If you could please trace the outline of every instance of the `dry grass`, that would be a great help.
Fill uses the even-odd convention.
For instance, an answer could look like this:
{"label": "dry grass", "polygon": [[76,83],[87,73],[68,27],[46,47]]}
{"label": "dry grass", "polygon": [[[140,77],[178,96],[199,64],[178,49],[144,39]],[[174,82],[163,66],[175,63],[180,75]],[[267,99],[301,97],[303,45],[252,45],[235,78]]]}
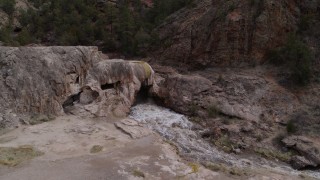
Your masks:
{"label": "dry grass", "polygon": [[227,135],[225,135],[219,138],[220,139],[213,140],[214,145],[221,149],[225,152],[229,153],[232,152],[232,151],[237,145],[232,142]]}
{"label": "dry grass", "polygon": [[192,170],[191,174],[192,173],[197,173],[199,170],[200,165],[199,164],[190,162],[189,164],[188,162],[188,165]]}
{"label": "dry grass", "polygon": [[38,156],[43,155],[43,153],[35,150],[32,146],[20,146],[20,147],[13,148],[15,147],[0,147],[0,164],[2,165],[11,166],[15,166],[25,161],[30,160]]}
{"label": "dry grass", "polygon": [[211,170],[216,172],[220,172],[227,173],[234,176],[247,176],[249,175],[249,171],[245,169],[242,169],[234,167],[229,167],[222,164],[216,164],[209,162],[203,165],[205,166],[205,167]]}
{"label": "dry grass", "polygon": [[145,178],[145,174],[141,171],[137,169],[133,171],[132,174],[132,175],[136,177]]}
{"label": "dry grass", "polygon": [[268,159],[277,159],[281,161],[288,162],[289,162],[291,158],[293,155],[293,153],[292,152],[288,152],[284,153],[279,151],[267,149],[262,148],[259,148],[255,149],[255,152],[260,155]]}
{"label": "dry grass", "polygon": [[35,115],[31,117],[29,121],[30,125],[34,125],[39,124],[50,121],[54,120],[55,118],[54,116],[48,115],[38,114],[40,115]]}
{"label": "dry grass", "polygon": [[104,148],[100,145],[95,145],[90,149],[90,153],[97,153],[102,151],[103,149]]}

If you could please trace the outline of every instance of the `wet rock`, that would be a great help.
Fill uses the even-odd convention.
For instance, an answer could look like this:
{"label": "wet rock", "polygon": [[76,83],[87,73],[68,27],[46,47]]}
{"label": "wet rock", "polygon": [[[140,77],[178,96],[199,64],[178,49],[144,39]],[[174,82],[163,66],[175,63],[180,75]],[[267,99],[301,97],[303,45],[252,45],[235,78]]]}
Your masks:
{"label": "wet rock", "polygon": [[315,167],[318,165],[316,164],[311,161],[306,159],[305,157],[301,156],[293,156],[290,161],[291,164],[293,168],[298,169],[302,169],[308,167]]}

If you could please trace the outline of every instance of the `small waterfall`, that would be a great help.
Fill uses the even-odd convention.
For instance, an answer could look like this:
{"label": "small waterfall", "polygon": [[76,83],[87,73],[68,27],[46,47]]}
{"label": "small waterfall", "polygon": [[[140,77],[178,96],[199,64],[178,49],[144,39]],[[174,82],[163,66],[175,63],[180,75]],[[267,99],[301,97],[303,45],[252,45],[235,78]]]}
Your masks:
{"label": "small waterfall", "polygon": [[[234,155],[222,152],[205,140],[201,138],[201,130],[194,130],[195,125],[185,116],[174,112],[166,108],[160,107],[150,102],[143,104],[138,104],[132,108],[129,117],[143,124],[149,128],[159,133],[163,137],[175,145],[178,149],[181,156],[192,161],[204,162],[223,163],[230,166],[237,167],[242,167],[254,169],[255,168],[267,168],[278,172],[294,174],[297,175],[302,173],[295,170],[288,166],[277,164],[271,161],[258,162],[256,159],[250,160],[250,164],[247,159],[243,159]],[[303,173],[316,178],[320,178],[320,172],[312,171],[303,171]]]}

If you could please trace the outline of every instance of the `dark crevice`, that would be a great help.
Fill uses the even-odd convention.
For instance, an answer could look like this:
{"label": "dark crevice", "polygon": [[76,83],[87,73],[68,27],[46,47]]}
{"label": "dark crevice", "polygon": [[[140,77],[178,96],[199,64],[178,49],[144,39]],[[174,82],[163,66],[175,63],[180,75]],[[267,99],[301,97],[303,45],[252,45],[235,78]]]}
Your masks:
{"label": "dark crevice", "polygon": [[115,88],[115,83],[110,84],[106,83],[106,84],[101,85],[101,89],[104,90],[111,89]]}
{"label": "dark crevice", "polygon": [[80,100],[80,96],[82,92],[82,91],[78,93],[73,95],[69,96],[65,102],[64,102],[62,106],[63,106],[64,109],[70,106],[73,106],[75,102],[79,102]]}
{"label": "dark crevice", "polygon": [[149,102],[149,101],[151,98],[151,96],[149,96],[149,91],[151,87],[152,86],[141,86],[140,90],[139,91],[136,96],[135,101],[133,105],[134,106],[138,104],[143,104]]}
{"label": "dark crevice", "polygon": [[14,30],[15,33],[18,33],[22,31],[22,28],[18,27],[15,27]]}

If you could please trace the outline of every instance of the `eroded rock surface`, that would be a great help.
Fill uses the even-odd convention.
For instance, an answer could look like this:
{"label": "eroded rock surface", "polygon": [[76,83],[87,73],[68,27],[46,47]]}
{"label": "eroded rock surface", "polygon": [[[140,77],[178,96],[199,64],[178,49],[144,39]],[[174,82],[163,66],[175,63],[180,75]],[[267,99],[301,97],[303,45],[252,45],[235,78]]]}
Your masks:
{"label": "eroded rock surface", "polygon": [[285,118],[297,109],[299,105],[298,99],[293,94],[282,87],[272,80],[255,72],[247,72],[239,70],[230,70],[209,69],[199,72],[194,75],[171,75],[167,77],[159,80],[157,84],[159,86],[159,90],[155,92],[155,95],[163,99],[165,105],[179,112],[190,115],[196,115],[205,116],[210,109],[217,112],[247,120],[256,122],[267,119],[274,121]]}
{"label": "eroded rock surface", "polygon": [[93,66],[89,71],[85,80],[84,85],[81,89],[81,93],[79,99],[79,104],[70,111],[73,113],[78,113],[78,112],[84,116],[88,116],[92,115],[101,117],[106,116],[124,117],[128,114],[132,105],[135,101],[138,92],[142,86],[148,87],[153,85],[154,73],[150,65],[144,62],[140,61],[109,60],[103,60],[93,65]]}
{"label": "eroded rock surface", "polygon": [[137,121],[130,119],[124,119],[122,120],[114,123],[116,127],[125,133],[129,135],[130,135],[131,138],[135,139],[144,137],[149,135],[153,132],[149,130],[141,128],[142,127],[144,127],[137,122]]}
{"label": "eroded rock surface", "polygon": [[94,62],[98,60],[98,52],[96,48],[92,47],[22,47],[18,48],[10,47],[1,47],[0,52],[1,76],[0,83],[1,97],[0,95],[1,110],[13,108],[16,113],[38,113],[59,114],[63,112],[62,105],[63,103],[68,96],[78,91],[83,83],[87,72]]}
{"label": "eroded rock surface", "polygon": [[[66,112],[77,113],[87,116],[124,116],[128,113],[131,106],[135,100],[135,96],[142,86],[152,86],[154,73],[151,67],[147,63],[138,61],[109,60],[98,51],[96,47],[22,47],[18,48],[12,47],[0,47],[0,91],[2,92],[0,96],[0,108],[1,112],[17,113],[22,114],[47,114],[60,115]],[[1,117],[5,117],[5,113],[2,113]],[[6,122],[5,119],[0,122]]]}
{"label": "eroded rock surface", "polygon": [[301,169],[307,167],[315,167],[320,165],[320,145],[318,142],[303,136],[290,136],[282,140],[282,141],[286,146],[295,150],[303,156],[298,158],[296,157],[291,160],[293,165],[298,169]]}
{"label": "eroded rock surface", "polygon": [[232,0],[227,2],[223,0],[197,0],[194,7],[186,8],[175,13],[168,18],[157,30],[164,45],[155,53],[157,62],[160,62],[166,65],[173,65],[179,68],[183,69],[187,67],[192,68],[206,67],[211,65],[228,67],[233,66],[242,66],[258,64],[262,62],[267,51],[277,47],[285,42],[288,33],[296,31],[298,27],[303,12],[316,13],[320,5],[315,0],[311,1],[300,1],[284,0],[272,1],[268,0],[254,1],[242,0],[238,1]]}

